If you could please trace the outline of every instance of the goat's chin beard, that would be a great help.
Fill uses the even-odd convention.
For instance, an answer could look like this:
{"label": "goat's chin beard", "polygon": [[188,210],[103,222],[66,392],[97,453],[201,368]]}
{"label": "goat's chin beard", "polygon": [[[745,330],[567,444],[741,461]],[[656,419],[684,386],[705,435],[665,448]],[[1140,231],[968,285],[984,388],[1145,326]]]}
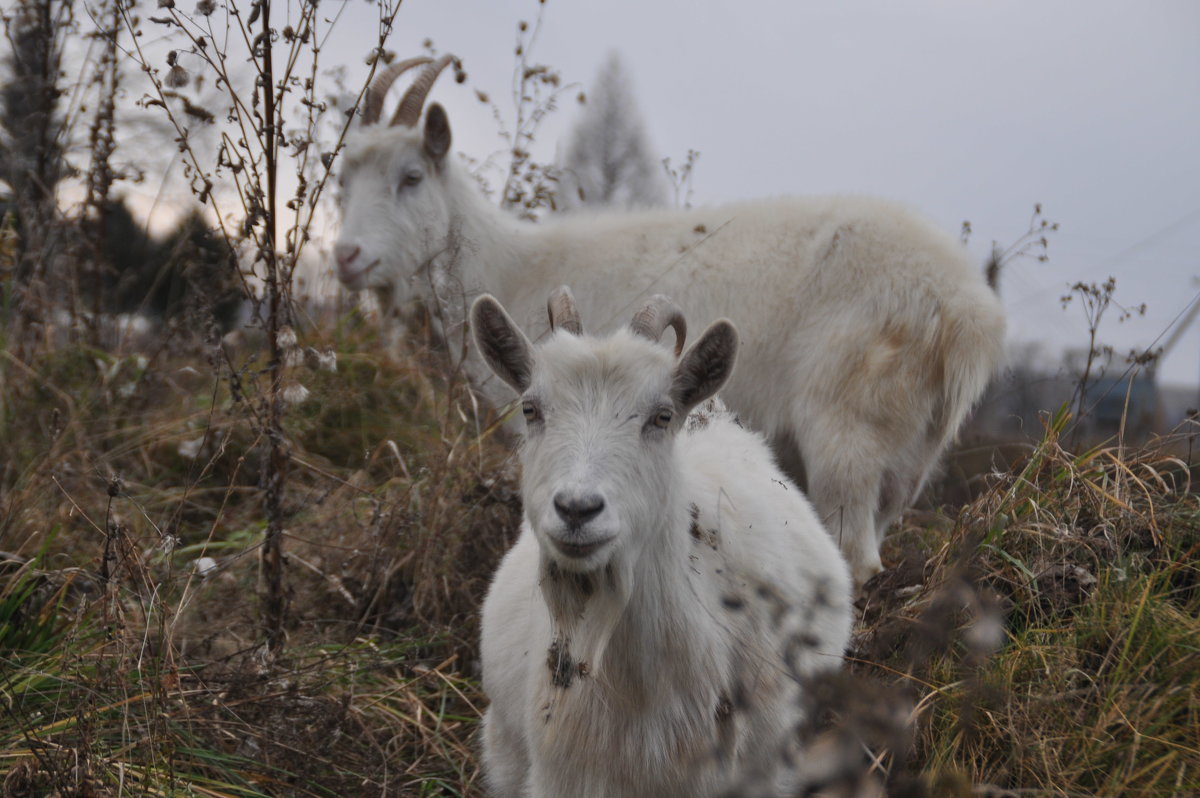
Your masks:
{"label": "goat's chin beard", "polygon": [[543,550],[541,560],[541,590],[551,616],[554,637],[567,644],[578,661],[587,662],[594,673],[600,669],[605,650],[620,620],[631,595],[632,563],[617,550],[613,550],[595,569],[586,571],[569,571],[562,568],[556,558]]}

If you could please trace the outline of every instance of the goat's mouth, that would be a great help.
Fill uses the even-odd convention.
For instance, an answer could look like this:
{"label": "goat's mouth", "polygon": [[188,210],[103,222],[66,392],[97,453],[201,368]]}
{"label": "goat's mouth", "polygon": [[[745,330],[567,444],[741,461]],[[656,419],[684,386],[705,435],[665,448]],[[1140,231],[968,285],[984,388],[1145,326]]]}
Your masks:
{"label": "goat's mouth", "polygon": [[341,283],[351,290],[359,290],[365,287],[365,280],[368,274],[381,264],[381,259],[378,258],[357,271],[352,272],[348,269],[342,267],[339,263],[338,272],[338,278]]}
{"label": "goat's mouth", "polygon": [[558,552],[569,558],[580,560],[587,558],[607,545],[612,541],[612,537],[583,542],[571,542],[553,538],[552,542]]}

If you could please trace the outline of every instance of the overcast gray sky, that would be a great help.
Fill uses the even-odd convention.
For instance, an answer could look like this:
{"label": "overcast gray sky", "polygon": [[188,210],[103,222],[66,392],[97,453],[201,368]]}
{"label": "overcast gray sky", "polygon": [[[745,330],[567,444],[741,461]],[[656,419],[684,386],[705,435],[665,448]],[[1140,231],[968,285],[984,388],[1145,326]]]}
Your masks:
{"label": "overcast gray sky", "polygon": [[[548,0],[534,58],[587,85],[608,52],[617,49],[630,73],[654,149],[678,163],[690,147],[701,152],[694,179],[694,202],[706,205],[755,196],[849,192],[878,195],[909,203],[957,234],[963,219],[972,222],[971,248],[981,263],[995,240],[1008,244],[1025,230],[1035,201],[1062,229],[1051,238],[1048,263],[1017,261],[1004,274],[1002,287],[1013,342],[1043,340],[1049,353],[1086,345],[1086,326],[1077,306],[1062,310],[1058,300],[1071,283],[1117,277],[1116,299],[1129,306],[1147,303],[1147,315],[1121,324],[1106,319],[1099,337],[1122,353],[1151,343],[1200,291],[1200,3],[1195,0],[988,0],[858,0],[845,2],[621,0],[588,3]],[[403,0],[391,46],[401,57],[418,53],[425,38],[462,58],[471,80],[460,87],[446,74],[431,96],[449,109],[456,149],[480,159],[502,146],[489,111],[474,99],[475,88],[489,92],[508,112],[517,22],[536,18],[537,0]],[[363,57],[373,42],[377,13],[373,5],[352,0],[343,9],[322,63],[346,62],[351,86],[368,72]],[[1196,383],[1200,367],[1200,325],[1195,325],[1159,367],[1165,381]],[[539,158],[551,160],[577,110],[570,100],[542,131]]]}

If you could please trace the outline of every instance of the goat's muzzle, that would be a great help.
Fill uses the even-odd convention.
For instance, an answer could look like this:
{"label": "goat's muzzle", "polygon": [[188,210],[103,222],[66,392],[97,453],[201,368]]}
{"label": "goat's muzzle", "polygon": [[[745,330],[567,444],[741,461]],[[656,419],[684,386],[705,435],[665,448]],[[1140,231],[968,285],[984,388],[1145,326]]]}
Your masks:
{"label": "goat's muzzle", "polygon": [[551,543],[560,554],[572,559],[585,559],[605,546],[613,540],[613,536],[598,536],[595,529],[589,529],[589,523],[600,516],[607,506],[603,497],[597,493],[578,493],[570,491],[560,491],[553,497],[553,504],[557,515],[565,527],[557,534],[550,534]]}

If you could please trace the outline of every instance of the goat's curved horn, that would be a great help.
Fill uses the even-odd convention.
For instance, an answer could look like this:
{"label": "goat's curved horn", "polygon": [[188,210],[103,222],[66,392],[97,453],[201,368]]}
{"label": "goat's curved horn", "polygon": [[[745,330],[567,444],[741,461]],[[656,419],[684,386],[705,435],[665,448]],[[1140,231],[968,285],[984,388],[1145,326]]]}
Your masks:
{"label": "goat's curved horn", "polygon": [[405,93],[390,123],[391,126],[401,125],[407,127],[414,127],[419,120],[427,95],[441,71],[447,66],[458,61],[455,56],[447,54],[440,57],[427,66]]}
{"label": "goat's curved horn", "polygon": [[385,96],[390,87],[399,76],[410,69],[430,62],[434,59],[426,56],[419,56],[389,65],[377,75],[367,90],[364,98],[363,119],[363,124],[374,124],[379,120]]}
{"label": "goat's curved horn", "polygon": [[674,350],[677,357],[682,352],[686,336],[686,323],[682,311],[674,301],[662,294],[656,294],[651,297],[643,308],[634,317],[631,324],[632,331],[657,343],[668,325],[675,330],[676,338]]}
{"label": "goat's curved horn", "polygon": [[562,328],[574,335],[578,336],[583,334],[583,329],[573,295],[568,286],[564,285],[554,291],[548,300],[547,307],[551,329]]}

